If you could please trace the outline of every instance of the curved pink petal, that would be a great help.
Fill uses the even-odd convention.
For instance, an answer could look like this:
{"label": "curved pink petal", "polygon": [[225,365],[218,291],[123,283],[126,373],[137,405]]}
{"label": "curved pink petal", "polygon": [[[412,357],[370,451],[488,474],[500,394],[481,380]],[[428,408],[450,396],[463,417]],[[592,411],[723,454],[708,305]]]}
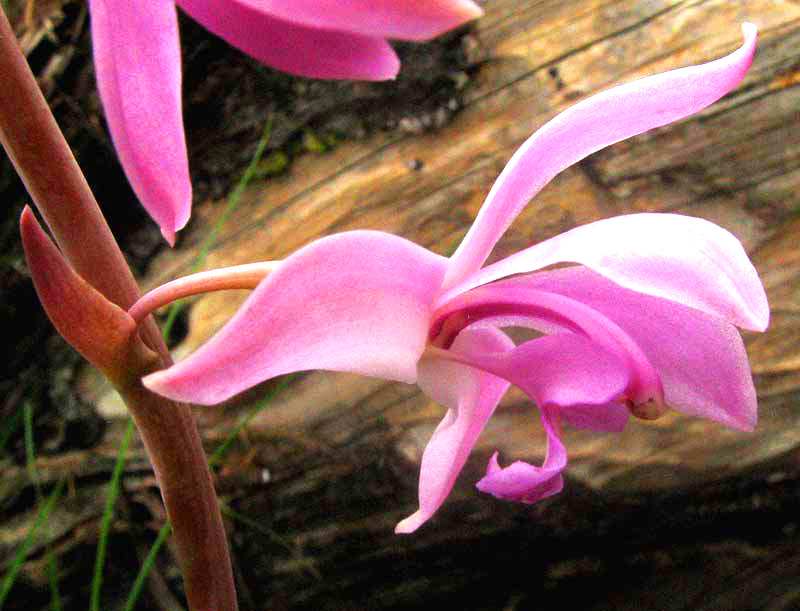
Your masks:
{"label": "curved pink petal", "polygon": [[173,399],[201,404],[218,403],[269,378],[296,371],[314,369],[345,371],[413,383],[417,378],[416,366],[425,346],[433,299],[444,273],[446,259],[404,239],[378,232],[356,231],[332,236],[313,242],[288,258],[262,282],[236,314],[210,341],[182,362],[144,378],[144,384],[153,391]]}
{"label": "curved pink petal", "polygon": [[122,165],[134,191],[144,207],[159,225],[166,240],[173,245],[176,232],[185,226],[190,214],[191,192],[181,107],[181,62],[176,12],[173,3],[162,0],[149,3],[145,11],[137,2],[107,0],[90,0],[94,61],[98,87],[111,135]]}
{"label": "curved pink petal", "polygon": [[677,303],[628,290],[583,267],[573,267],[533,274],[523,278],[504,281],[499,284],[520,284],[537,289],[556,292],[581,302],[611,319],[631,336],[657,370],[663,384],[665,399],[668,404],[681,412],[717,421],[737,429],[752,431],[757,421],[757,401],[747,356],[741,337],[733,326],[721,320]]}
{"label": "curved pink petal", "polygon": [[716,101],[740,83],[751,63],[756,43],[756,27],[751,24],[743,24],[745,41],[742,47],[726,57],[701,65],[671,71],[615,87],[586,99],[558,115],[532,135],[513,156],[493,186],[474,223],[452,258],[444,288],[452,288],[480,268],[503,233],[529,200],[559,172],[600,149],[651,129],[679,120],[697,112]]}
{"label": "curved pink petal", "polygon": [[626,215],[603,220],[581,226],[514,254],[475,273],[439,299],[439,304],[471,288],[510,275],[534,271],[555,263],[574,262],[588,267],[628,289],[677,302],[722,318],[740,327],[763,331],[769,323],[769,308],[764,290],[756,271],[739,241],[729,232],[706,220],[681,215],[652,213]]}
{"label": "curved pink petal", "polygon": [[264,63],[280,70],[304,77],[330,79],[384,80],[394,78],[399,70],[399,60],[389,44],[381,38],[340,31],[305,26],[273,16],[257,2],[249,0],[227,0],[222,9],[218,0],[177,0],[177,4],[207,29]]}
{"label": "curved pink petal", "polygon": [[563,471],[567,464],[567,455],[566,450],[558,435],[557,412],[545,408],[541,412],[541,416],[547,438],[547,452],[543,465],[538,467],[522,461],[517,461],[504,468],[500,467],[497,452],[491,457],[486,475],[475,485],[480,491],[491,494],[497,498],[530,504],[561,492],[563,488]]}
{"label": "curved pink petal", "polygon": [[[448,333],[455,334],[465,326],[476,325],[511,326],[529,326],[545,333],[557,333],[567,331],[579,333],[618,358],[627,367],[628,381],[625,391],[626,398],[638,406],[653,401],[658,405],[663,404],[663,391],[658,374],[646,356],[632,338],[608,317],[579,301],[560,294],[542,291],[519,282],[510,282],[483,286],[457,296],[435,312],[430,334],[438,345],[448,346],[450,339]],[[579,423],[580,417],[576,413],[574,421]]]}
{"label": "curved pink petal", "polygon": [[241,1],[257,10],[262,10],[288,21],[315,28],[346,31],[370,36],[408,40],[427,40],[480,16],[483,12],[476,4],[469,0],[245,0]]}
{"label": "curved pink petal", "polygon": [[[571,406],[580,406],[580,421],[600,430],[613,430],[620,414],[617,399],[628,384],[628,369],[612,354],[604,350],[597,344],[579,335],[567,333],[543,337],[527,342],[506,355],[483,355],[475,359],[475,364],[487,371],[502,375],[527,393],[539,406],[542,420],[548,443],[545,461],[540,468],[518,461],[504,469],[500,468],[495,454],[490,462],[487,475],[478,482],[478,488],[499,498],[530,503],[559,492],[563,484],[561,473],[567,464],[566,451],[559,437],[559,416],[570,412]],[[591,417],[592,407],[597,416]]]}
{"label": "curved pink petal", "polygon": [[[418,366],[418,384],[427,395],[448,408],[446,415],[435,431],[423,454],[420,472],[419,495],[419,510],[399,523],[394,532],[404,534],[413,532],[433,515],[445,500],[453,486],[479,436],[508,387],[510,383],[492,375],[454,362],[436,358],[423,357]],[[478,354],[486,352],[504,352],[514,348],[513,342],[501,332],[494,328],[462,332],[451,349],[464,354]]]}
{"label": "curved pink petal", "polygon": [[[580,421],[602,430],[613,430],[620,414],[617,399],[628,385],[628,369],[612,354],[604,350],[597,344],[579,335],[567,333],[561,335],[549,335],[525,343],[506,355],[483,355],[474,361],[485,370],[504,377],[523,390],[539,407],[547,440],[547,454],[541,468],[518,461],[502,470],[497,462],[497,454],[492,458],[486,476],[478,482],[478,489],[503,499],[532,503],[560,491],[563,484],[561,473],[567,465],[567,454],[558,433],[558,415],[569,413],[571,406],[580,406]],[[592,407],[597,415],[591,418]]]}
{"label": "curved pink petal", "polygon": [[610,423],[617,420],[616,408],[604,409],[609,406],[615,406],[629,385],[630,370],[618,357],[597,343],[581,335],[570,333],[545,336],[524,343],[509,352],[477,352],[468,354],[453,350],[437,350],[436,354],[443,359],[470,366],[504,379],[517,386],[540,407],[561,408],[565,412],[573,406],[580,406],[584,423],[590,406],[596,406],[597,422],[591,427],[600,430],[611,430]]}
{"label": "curved pink petal", "polygon": [[[619,413],[615,401],[629,382],[627,371],[617,358],[586,338],[570,333],[539,338],[513,348],[508,338],[494,328],[462,330],[449,350],[439,350],[421,360],[419,383],[425,392],[450,408],[445,418],[436,430],[423,455],[420,479],[420,509],[397,525],[396,533],[413,532],[432,515],[444,501],[478,437],[510,382],[518,386],[553,418],[559,410],[566,414],[573,406],[580,406],[582,422],[592,424],[591,428],[609,431],[618,420]],[[547,478],[535,466],[536,490],[560,491],[560,472],[566,464],[566,454],[556,435],[553,446],[547,420],[548,458],[544,466]],[[525,492],[532,492],[530,477],[525,477]]]}

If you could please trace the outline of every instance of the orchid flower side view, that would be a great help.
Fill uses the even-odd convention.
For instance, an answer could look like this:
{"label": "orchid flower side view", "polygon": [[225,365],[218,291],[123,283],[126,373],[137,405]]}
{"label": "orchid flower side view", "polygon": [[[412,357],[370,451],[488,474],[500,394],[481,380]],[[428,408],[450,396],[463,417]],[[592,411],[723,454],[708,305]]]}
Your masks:
{"label": "orchid flower side view", "polygon": [[93,45],[98,86],[113,140],[124,170],[140,202],[160,226],[165,239],[173,245],[176,232],[185,226],[190,216],[191,190],[181,108],[181,64],[176,4],[204,27],[265,64],[299,76],[330,79],[386,80],[396,77],[400,63],[386,38],[420,41],[434,37],[482,14],[481,9],[470,0],[427,0],[421,3],[408,0],[255,0],[160,0],[148,3],[146,11],[140,3],[123,0],[90,0]]}
{"label": "orchid flower side view", "polygon": [[[121,396],[137,426],[164,502],[189,607],[193,609],[236,610],[237,601],[226,536],[210,470],[191,407],[154,394],[140,383],[143,376],[172,362],[160,330],[151,316],[135,320],[125,312],[140,299],[140,289],[42,93],[17,40],[4,8],[0,12],[0,76],[6,86],[0,89],[0,141],[51,234],[45,232],[30,207],[21,214],[20,226],[26,260],[39,300],[61,336],[103,372]],[[175,1],[161,0],[144,4],[107,0],[90,0],[96,73],[112,136],[134,190],[170,240],[188,218],[191,195],[182,125],[180,87],[181,74]],[[304,75],[337,78],[391,78],[398,63],[384,37],[427,38],[481,14],[470,0],[436,0],[418,5],[404,0],[295,2],[276,0],[227,0],[222,11],[213,1],[187,0],[180,5],[204,25],[257,58]],[[102,563],[106,551],[100,536],[91,606],[98,609]],[[115,497],[110,491],[108,509]]]}
{"label": "orchid flower side view", "polygon": [[[352,372],[418,385],[427,395],[449,408],[422,456],[418,511],[398,524],[396,531],[409,534],[430,518],[445,500],[479,435],[510,383],[520,387],[538,407],[547,439],[547,455],[541,467],[518,461],[502,468],[495,454],[477,488],[498,497],[530,503],[560,491],[568,455],[560,439],[560,423],[601,431],[622,431],[630,413],[647,420],[672,409],[750,431],[757,422],[756,397],[744,345],[735,326],[762,332],[768,325],[769,307],[759,277],[738,240],[727,231],[703,219],[669,214],[635,214],[602,220],[572,230],[483,267],[491,250],[527,202],[557,173],[603,147],[701,111],[740,83],[751,63],[756,43],[756,26],[744,24],[744,44],[728,56],[709,63],[653,76],[602,92],[571,107],[538,130],[516,152],[495,183],[467,235],[449,259],[399,237],[375,231],[354,231],[318,239],[282,261],[217,270],[177,280],[147,295],[128,312],[137,321],[155,307],[174,298],[219,288],[256,288],[237,314],[205,345],[182,362],[144,377],[145,386],[169,399],[213,405],[270,378],[295,371],[317,369]],[[515,346],[503,327],[530,327],[544,335]],[[541,271],[550,265],[568,262],[577,265]]]}

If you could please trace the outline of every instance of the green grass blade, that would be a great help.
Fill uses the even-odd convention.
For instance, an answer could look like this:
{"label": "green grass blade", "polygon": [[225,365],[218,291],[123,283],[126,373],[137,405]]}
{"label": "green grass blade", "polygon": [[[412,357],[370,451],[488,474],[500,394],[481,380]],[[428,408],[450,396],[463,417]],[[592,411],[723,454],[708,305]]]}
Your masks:
{"label": "green grass blade", "polygon": [[114,507],[119,491],[121,476],[127,457],[127,450],[134,431],[133,419],[129,417],[125,431],[118,452],[116,461],[108,487],[106,502],[101,522],[95,561],[94,572],[91,587],[90,611],[100,611],[100,594],[102,583],[102,575],[106,554],[109,531],[114,512]]}
{"label": "green grass blade", "polygon": [[22,416],[22,411],[16,410],[9,420],[5,422],[2,431],[0,431],[0,452],[4,451],[7,444],[12,435],[15,433],[20,423]]}
{"label": "green grass blade", "polygon": [[53,554],[51,550],[48,550],[47,569],[51,595],[51,611],[61,611],[62,607],[59,586],[59,574],[57,557]]}
{"label": "green grass blade", "polygon": [[37,532],[42,525],[48,518],[53,507],[61,495],[65,484],[65,479],[59,480],[45,503],[41,504],[33,524],[26,535],[25,539],[18,549],[10,567],[0,584],[0,608],[1,610],[9,593],[15,582],[17,576],[34,543]]}
{"label": "green grass blade", "polygon": [[27,400],[23,406],[24,436],[24,440],[26,459],[26,467],[30,480],[36,491],[37,501],[40,501],[41,494],[38,477],[35,464],[35,450],[33,434],[33,405]]}
{"label": "green grass blade", "polygon": [[134,608],[143,588],[146,578],[153,567],[159,552],[171,533],[171,526],[168,521],[160,530],[144,561],[136,578],[126,601],[123,611],[133,611]]}
{"label": "green grass blade", "polygon": [[257,403],[251,410],[230,432],[222,444],[219,445],[208,459],[209,465],[213,468],[217,465],[226,451],[243,429],[247,427],[252,420],[261,412],[274,397],[288,386],[295,376],[290,375],[284,377],[278,381],[262,400]]}
{"label": "green grass blade", "polygon": [[264,535],[288,551],[298,565],[304,567],[311,575],[317,579],[322,579],[321,575],[312,559],[303,556],[290,541],[274,532],[272,529],[266,528],[260,523],[236,511],[226,504],[221,504],[222,513],[234,520],[240,522],[251,529]]}
{"label": "green grass blade", "polygon": [[[42,504],[42,496],[41,487],[35,463],[35,449],[33,425],[33,406],[30,401],[26,401],[23,406],[24,436],[26,459],[26,467],[30,479],[35,489],[37,504]],[[51,611],[61,611],[61,605],[58,578],[58,570],[57,559],[49,545],[46,552],[46,567],[51,595]]]}
{"label": "green grass blade", "polygon": [[[260,161],[271,137],[273,122],[273,117],[271,113],[268,118],[263,132],[252,158],[239,181],[229,197],[226,205],[216,224],[212,228],[204,240],[192,265],[190,273],[196,272],[202,266],[220,231],[240,202],[242,194],[257,172]],[[176,318],[183,306],[181,300],[173,304],[168,311],[167,318],[163,326],[163,334],[167,339]]]}
{"label": "green grass blade", "polygon": [[[212,468],[217,465],[231,444],[238,435],[267,404],[281,391],[289,384],[294,376],[286,376],[275,385],[265,397],[245,416],[216,449],[209,458],[209,464]],[[123,611],[132,611],[140,595],[148,574],[153,567],[159,551],[171,533],[171,525],[167,522],[162,528],[150,549],[142,565],[130,592]],[[232,515],[233,511],[223,505],[222,507],[223,513],[228,513]],[[282,545],[287,546],[285,542],[281,540],[273,533],[268,534],[280,541]],[[314,575],[316,570],[312,565],[307,569]]]}

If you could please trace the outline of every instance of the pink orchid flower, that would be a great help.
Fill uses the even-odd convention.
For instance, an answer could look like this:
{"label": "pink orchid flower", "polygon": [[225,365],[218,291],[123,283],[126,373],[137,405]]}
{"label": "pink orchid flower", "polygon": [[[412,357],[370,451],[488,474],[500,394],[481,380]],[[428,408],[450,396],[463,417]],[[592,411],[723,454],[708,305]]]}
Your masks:
{"label": "pink orchid flower", "polygon": [[400,64],[386,37],[416,41],[429,39],[481,15],[481,9],[470,0],[251,0],[157,0],[144,4],[128,0],[90,0],[94,55],[98,86],[112,137],[124,169],[139,200],[161,228],[165,239],[173,245],[176,232],[185,226],[190,216],[191,190],[181,108],[181,66],[176,3],[203,26],[267,65],[290,73],[311,78],[381,80],[395,78]]}
{"label": "pink orchid flower", "polygon": [[[496,181],[475,222],[450,260],[404,239],[375,231],[355,231],[318,239],[276,265],[229,323],[187,360],[143,378],[147,387],[172,399],[214,405],[273,376],[309,369],[344,371],[418,384],[428,396],[450,408],[424,451],[421,468],[418,511],[398,524],[397,532],[410,533],[431,517],[444,501],[483,428],[510,384],[518,386],[538,405],[548,441],[546,458],[540,467],[517,461],[503,469],[494,455],[478,488],[500,498],[532,502],[560,491],[567,455],[559,436],[560,422],[594,430],[621,431],[630,411],[643,418],[657,417],[667,407],[749,431],[756,425],[756,397],[744,346],[735,326],[764,331],[770,312],[762,285],[740,242],[727,231],[703,219],[669,214],[635,214],[603,220],[576,228],[482,268],[493,246],[530,197],[561,170],[604,146],[690,115],[717,100],[741,81],[752,60],[756,39],[756,27],[746,23],[744,45],[727,57],[699,66],[680,69],[617,87],[586,99],[551,120],[522,145]],[[516,346],[501,329],[510,326],[530,327],[545,335]],[[546,271],[536,271],[563,261],[578,265]]]}

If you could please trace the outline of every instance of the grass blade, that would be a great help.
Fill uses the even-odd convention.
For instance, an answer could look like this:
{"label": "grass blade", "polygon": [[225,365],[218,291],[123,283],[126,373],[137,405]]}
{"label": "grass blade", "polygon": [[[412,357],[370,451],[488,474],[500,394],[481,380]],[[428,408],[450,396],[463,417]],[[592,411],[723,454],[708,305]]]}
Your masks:
{"label": "grass blade", "polygon": [[128,448],[134,429],[133,419],[129,417],[124,435],[119,448],[116,461],[108,487],[105,509],[102,518],[95,560],[94,572],[91,587],[90,611],[100,611],[100,594],[102,583],[102,575],[106,554],[109,531],[114,512],[114,507],[119,491],[121,475],[126,461]]}
{"label": "grass blade", "polygon": [[24,440],[26,459],[26,467],[30,480],[36,491],[37,501],[41,500],[41,493],[35,463],[35,450],[33,434],[33,405],[27,400],[23,406]]}
{"label": "grass blade", "polygon": [[51,611],[61,611],[62,608],[59,587],[59,574],[57,557],[53,554],[51,550],[48,550],[47,569],[51,595]]}
{"label": "grass blade", "polygon": [[144,561],[136,578],[126,601],[123,611],[133,611],[135,605],[140,595],[147,577],[153,567],[158,554],[171,533],[171,526],[168,521],[160,530]]}
{"label": "grass blade", "polygon": [[262,400],[257,403],[245,417],[230,432],[222,444],[219,445],[208,459],[209,465],[213,468],[217,465],[231,444],[241,432],[267,405],[274,397],[288,386],[295,376],[289,375],[279,380],[266,395]]}
{"label": "grass blade", "polygon": [[[37,504],[42,504],[42,496],[41,487],[35,463],[35,447],[33,431],[33,405],[27,400],[23,406],[24,436],[26,459],[26,467],[30,479],[35,488]],[[46,553],[46,567],[51,595],[51,611],[61,611],[61,602],[59,588],[57,558],[54,554],[52,549],[48,546]]]}
{"label": "grass blade", "polygon": [[[229,197],[226,205],[218,221],[212,228],[201,245],[190,270],[190,274],[196,272],[202,266],[220,231],[240,202],[243,192],[256,174],[257,169],[271,136],[274,115],[270,114],[268,118],[263,132],[253,156],[239,181]],[[181,300],[173,304],[168,311],[167,318],[163,326],[163,332],[167,339],[176,318],[183,306]]]}
{"label": "grass blade", "polygon": [[[209,458],[209,464],[212,469],[217,465],[231,444],[239,434],[268,403],[291,382],[294,376],[284,376],[268,393],[236,426],[216,449]],[[136,578],[126,601],[124,611],[132,611],[140,595],[148,574],[153,567],[158,554],[171,533],[171,527],[168,521],[160,530],[145,559]],[[224,504],[222,508],[222,512],[243,522],[248,519],[242,516],[243,519]],[[271,537],[275,538],[294,553],[283,540],[279,539],[275,533],[268,533]],[[315,575],[316,569],[312,566],[306,568]]]}
{"label": "grass blade", "polygon": [[314,577],[319,580],[322,577],[313,560],[302,555],[298,549],[289,541],[271,529],[264,527],[261,523],[246,516],[236,511],[227,505],[222,504],[221,509],[223,514],[265,536],[285,549],[294,559],[296,563],[304,568]]}
{"label": "grass blade", "polygon": [[17,409],[5,424],[4,422],[2,431],[0,433],[0,453],[4,450],[10,438],[16,431],[23,413]]}
{"label": "grass blade", "polygon": [[1,610],[7,597],[10,591],[13,586],[17,576],[34,543],[37,532],[42,525],[48,518],[53,507],[61,495],[65,484],[65,479],[59,480],[45,503],[41,505],[37,513],[34,523],[29,530],[22,544],[17,551],[10,567],[0,584],[0,608]]}

